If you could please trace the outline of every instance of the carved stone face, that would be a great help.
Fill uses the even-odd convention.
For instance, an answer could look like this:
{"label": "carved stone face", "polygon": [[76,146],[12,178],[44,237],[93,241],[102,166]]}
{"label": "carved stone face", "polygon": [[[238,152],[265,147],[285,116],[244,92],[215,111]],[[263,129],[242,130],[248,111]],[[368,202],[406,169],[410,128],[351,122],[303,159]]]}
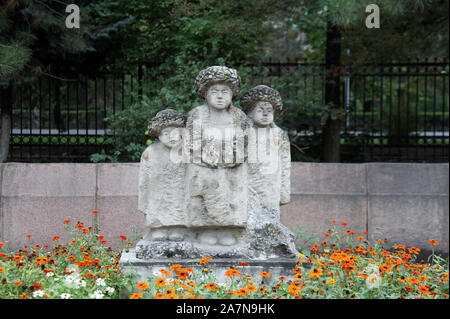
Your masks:
{"label": "carved stone face", "polygon": [[182,140],[182,137],[180,128],[176,127],[165,127],[161,132],[159,136],[159,139],[162,144],[169,148],[173,148],[179,146]]}
{"label": "carved stone face", "polygon": [[232,90],[228,85],[224,84],[215,84],[208,88],[206,96],[206,101],[209,106],[214,108],[218,110],[222,110],[227,108],[231,104],[232,100]]}
{"label": "carved stone face", "polygon": [[274,112],[272,104],[268,102],[264,101],[261,101],[256,103],[254,109],[250,112],[249,116],[253,121],[256,126],[261,127],[267,127],[273,123],[274,117]]}

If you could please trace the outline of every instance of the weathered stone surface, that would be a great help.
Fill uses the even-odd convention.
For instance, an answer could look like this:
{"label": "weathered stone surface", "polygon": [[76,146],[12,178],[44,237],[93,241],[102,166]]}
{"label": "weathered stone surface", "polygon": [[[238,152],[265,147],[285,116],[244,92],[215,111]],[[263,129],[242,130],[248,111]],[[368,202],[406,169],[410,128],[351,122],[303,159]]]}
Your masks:
{"label": "weathered stone surface", "polygon": [[75,222],[78,220],[86,222],[91,220],[95,202],[95,189],[96,183],[95,164],[75,164],[69,163],[43,164],[8,163],[3,165],[1,202],[2,240],[7,242],[10,249],[20,249],[28,240],[25,235],[32,235],[31,241],[40,244],[50,244],[53,236],[57,235],[66,240],[69,239],[63,225],[63,220],[70,218]]}
{"label": "weathered stone surface", "polygon": [[[98,196],[138,196],[139,163],[112,163],[110,164],[97,164],[98,174],[97,180],[98,190]],[[93,172],[94,176],[97,173]]]}
{"label": "weathered stone surface", "polygon": [[[65,197],[59,196],[3,196],[1,205],[3,224],[2,232],[4,235],[2,240],[6,242],[8,249],[15,251],[22,248],[25,244],[29,245],[32,243],[42,245],[46,244],[53,245],[52,237],[56,235],[61,237],[60,242],[68,242],[72,239],[64,228],[63,221],[70,218],[73,224],[80,220],[88,226],[93,220],[94,200],[94,196],[69,196]],[[25,236],[32,235],[30,239]]]}
{"label": "weathered stone surface", "polygon": [[368,222],[368,232],[377,238],[382,239],[386,238],[389,240],[388,247],[397,244],[403,244],[420,248],[431,248],[427,242],[429,238],[435,239],[441,243],[437,249],[448,253],[448,247],[444,244],[449,242],[449,201],[447,196],[417,195],[399,195],[396,194],[392,195],[371,195],[369,203]]}
{"label": "weathered stone surface", "polygon": [[100,227],[100,232],[111,247],[121,247],[122,244],[119,236],[124,235],[131,240],[135,235],[134,230],[143,236],[144,232],[145,218],[142,213],[138,211],[138,183],[139,163],[122,163],[120,164],[97,164],[97,183],[98,187],[97,196],[97,209],[99,210],[98,219]]}
{"label": "weathered stone surface", "polygon": [[[293,194],[291,197],[291,203],[281,207],[281,222],[289,227],[293,232],[297,228],[306,227],[306,230],[301,235],[303,236],[315,233],[321,241],[326,241],[324,234],[334,225],[331,221],[336,220],[338,229],[343,230],[348,229],[360,234],[366,230],[367,220],[367,197],[363,195],[339,195],[317,194],[313,195],[309,194]],[[312,244],[306,242],[299,237],[295,242],[302,247],[308,247]],[[341,226],[341,222],[345,222],[349,225],[345,227]]]}
{"label": "weathered stone surface", "polygon": [[8,163],[4,165],[2,180],[2,196],[58,196],[62,197],[81,196],[94,196],[96,184],[95,164],[57,163],[46,164],[20,163]]}
{"label": "weathered stone surface", "polygon": [[365,195],[367,193],[366,172],[366,164],[352,164],[330,163],[307,163],[293,162],[291,168],[291,190],[292,194],[334,194],[338,195],[343,194]]}
{"label": "weathered stone surface", "polygon": [[[160,269],[164,269],[168,270],[172,265],[177,264],[194,269],[196,271],[201,271],[206,268],[216,276],[218,284],[222,284],[231,279],[224,276],[226,270],[233,266],[242,273],[250,274],[253,278],[257,278],[260,272],[265,271],[271,274],[271,278],[264,278],[265,284],[270,284],[274,281],[278,280],[279,277],[284,276],[289,280],[293,280],[294,275],[292,271],[296,264],[298,259],[281,258],[256,260],[244,259],[216,258],[211,261],[205,266],[198,263],[198,259],[174,258],[158,258],[146,259],[136,258],[136,251],[132,249],[128,252],[123,252],[119,266],[124,272],[136,272],[138,281],[146,281],[148,276],[161,276]],[[248,263],[242,267],[241,262]],[[309,264],[302,264],[308,268]]]}
{"label": "weathered stone surface", "polygon": [[449,164],[397,163],[372,163],[366,164],[368,172],[367,177],[368,190],[370,194],[411,194],[434,195],[449,195]]}

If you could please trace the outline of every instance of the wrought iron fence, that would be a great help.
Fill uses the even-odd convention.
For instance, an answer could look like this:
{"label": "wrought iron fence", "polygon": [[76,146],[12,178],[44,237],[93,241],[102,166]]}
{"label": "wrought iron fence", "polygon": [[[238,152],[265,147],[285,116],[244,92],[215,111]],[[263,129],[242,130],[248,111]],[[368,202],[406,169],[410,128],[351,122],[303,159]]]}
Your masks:
{"label": "wrought iron fence", "polygon": [[[341,73],[342,121],[341,141],[343,161],[354,162],[383,161],[408,162],[449,162],[449,106],[448,91],[449,83],[447,59],[436,59],[432,61],[416,61],[404,63],[373,64],[346,66],[336,70]],[[104,119],[132,104],[136,98],[134,93],[143,93],[143,83],[151,81],[148,68],[140,67],[133,73],[106,73],[94,76],[84,75],[61,75],[62,79],[41,77],[18,86],[12,107],[12,122],[9,161],[48,162],[70,161],[75,162],[90,162],[90,154],[113,149],[114,133]],[[293,145],[292,152],[300,154],[302,146],[305,150],[306,157],[293,157],[302,160],[317,160],[320,149],[321,134],[327,109],[324,103],[324,87],[325,74],[324,65],[299,61],[290,63],[270,62],[259,65],[246,65],[236,66],[244,82],[250,85],[266,84],[278,89],[283,97],[284,110],[277,122],[289,131]],[[1,90],[0,103],[5,102],[5,90]]]}

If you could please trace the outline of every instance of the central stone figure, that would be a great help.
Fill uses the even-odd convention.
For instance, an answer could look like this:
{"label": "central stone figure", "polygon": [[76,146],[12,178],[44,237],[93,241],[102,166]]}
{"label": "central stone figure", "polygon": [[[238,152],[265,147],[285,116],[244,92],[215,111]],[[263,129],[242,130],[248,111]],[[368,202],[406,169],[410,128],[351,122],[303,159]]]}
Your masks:
{"label": "central stone figure", "polygon": [[236,244],[245,228],[247,221],[247,165],[245,161],[246,138],[245,134],[249,126],[246,114],[239,109],[233,106],[233,100],[239,93],[241,82],[236,70],[222,66],[212,66],[200,72],[195,81],[195,89],[198,95],[204,100],[204,104],[196,107],[190,111],[187,117],[186,127],[189,138],[188,146],[192,161],[188,166],[186,175],[187,185],[187,215],[188,225],[191,229],[196,230],[198,235],[197,239],[201,244],[230,246]]}

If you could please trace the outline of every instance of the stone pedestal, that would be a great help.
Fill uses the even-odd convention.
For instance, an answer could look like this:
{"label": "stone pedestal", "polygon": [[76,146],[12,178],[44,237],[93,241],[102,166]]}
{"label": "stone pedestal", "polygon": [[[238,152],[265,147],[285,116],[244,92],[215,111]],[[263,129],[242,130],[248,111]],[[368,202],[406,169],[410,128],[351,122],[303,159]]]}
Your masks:
{"label": "stone pedestal", "polygon": [[[220,284],[225,283],[227,279],[224,274],[232,265],[243,274],[250,274],[256,283],[263,278],[258,274],[263,271],[271,273],[271,278],[264,278],[265,284],[270,284],[274,281],[277,281],[279,277],[285,277],[289,280],[293,280],[294,275],[293,270],[298,260],[297,258],[284,258],[262,259],[261,260],[253,259],[220,258],[209,261],[205,267],[197,261],[201,258],[193,259],[161,258],[159,259],[140,259],[136,258],[136,250],[131,248],[128,252],[123,251],[119,264],[122,271],[129,273],[137,273],[138,277],[136,279],[139,281],[147,281],[149,277],[158,277],[162,275],[159,272],[161,268],[168,270],[172,265],[177,264],[194,269],[202,270],[206,267],[212,271],[217,279],[216,283]],[[245,266],[240,264],[246,262]]]}

